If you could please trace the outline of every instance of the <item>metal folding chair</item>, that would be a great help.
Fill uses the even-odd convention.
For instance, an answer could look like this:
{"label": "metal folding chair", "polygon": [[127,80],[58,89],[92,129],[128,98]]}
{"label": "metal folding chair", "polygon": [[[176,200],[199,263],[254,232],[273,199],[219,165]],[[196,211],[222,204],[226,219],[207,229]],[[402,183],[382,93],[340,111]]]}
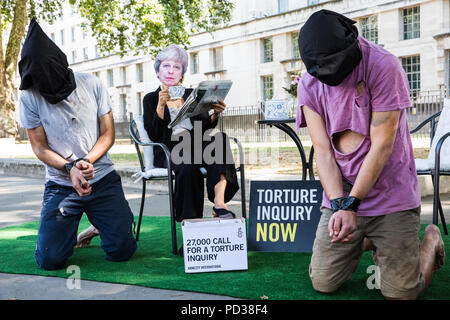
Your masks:
{"label": "metal folding chair", "polygon": [[[138,242],[144,207],[146,191],[146,182],[153,180],[163,180],[167,179],[168,183],[170,219],[171,223],[172,247],[173,254],[177,254],[177,236],[173,194],[174,188],[173,182],[175,174],[172,171],[170,157],[170,152],[165,144],[153,142],[149,139],[148,135],[144,127],[142,114],[130,122],[129,131],[135,145],[140,165],[141,171],[134,175],[142,180],[142,193],[141,202],[136,234],[136,239]],[[239,165],[235,170],[240,173],[241,204],[242,212],[242,217],[246,218],[245,182],[244,161],[244,156],[241,144],[236,138],[228,137],[237,144],[239,153]],[[153,147],[161,147],[165,154],[168,168],[155,168],[153,164]],[[202,168],[202,173],[206,178],[206,170]]]}
{"label": "metal folding chair", "polygon": [[441,175],[450,175],[450,145],[449,141],[445,146],[443,145],[445,141],[450,135],[450,99],[444,99],[443,109],[425,120],[412,130],[409,132],[412,134],[423,128],[426,124],[430,123],[430,151],[427,159],[415,159],[416,167],[416,171],[418,175],[431,175],[434,189],[433,192],[433,224],[438,225],[440,216],[445,234],[448,235],[447,228],[440,199],[440,195],[439,184]]}

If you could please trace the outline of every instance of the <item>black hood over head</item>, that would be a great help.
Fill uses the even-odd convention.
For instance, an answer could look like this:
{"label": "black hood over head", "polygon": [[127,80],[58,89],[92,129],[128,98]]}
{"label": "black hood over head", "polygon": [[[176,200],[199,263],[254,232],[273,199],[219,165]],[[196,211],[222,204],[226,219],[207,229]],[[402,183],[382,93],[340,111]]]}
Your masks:
{"label": "black hood over head", "polygon": [[362,57],[361,51],[358,45],[358,29],[353,25],[357,22],[335,12],[323,9],[312,14],[300,30],[298,41],[300,54],[303,61],[309,73],[324,83],[331,86],[337,86],[350,74],[359,63]]}
{"label": "black hood over head", "polygon": [[19,90],[26,90],[33,87],[37,89],[42,96],[51,104],[55,104],[63,100],[69,96],[76,87],[76,84],[73,72],[68,66],[67,57],[59,48],[43,31],[36,21],[33,18],[30,23],[25,41],[21,51],[21,59],[19,62],[19,71],[21,79]]}

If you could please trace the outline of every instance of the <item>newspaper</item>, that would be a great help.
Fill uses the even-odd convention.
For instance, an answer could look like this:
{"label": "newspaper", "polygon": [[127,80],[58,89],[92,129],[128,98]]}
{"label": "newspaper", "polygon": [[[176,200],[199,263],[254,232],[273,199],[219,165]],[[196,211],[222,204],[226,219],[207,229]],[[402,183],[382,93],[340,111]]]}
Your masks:
{"label": "newspaper", "polygon": [[186,118],[193,117],[204,112],[208,112],[212,108],[211,104],[217,103],[218,99],[224,100],[228,93],[233,82],[229,80],[215,80],[211,81],[204,81],[200,82],[197,88],[195,88],[186,100],[180,110],[178,114],[168,126],[170,130]]}

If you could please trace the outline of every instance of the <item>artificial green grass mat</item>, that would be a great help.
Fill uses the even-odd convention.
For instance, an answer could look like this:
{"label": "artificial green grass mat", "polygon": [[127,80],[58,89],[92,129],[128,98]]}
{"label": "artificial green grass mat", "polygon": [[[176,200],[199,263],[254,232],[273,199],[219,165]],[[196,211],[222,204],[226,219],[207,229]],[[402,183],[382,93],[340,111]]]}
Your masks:
{"label": "artificial green grass mat", "polygon": [[[368,267],[374,264],[370,252],[364,253],[359,265],[351,279],[341,287],[337,293],[330,295],[317,294],[313,289],[308,273],[310,254],[304,253],[284,253],[248,252],[248,271],[235,271],[188,274],[184,273],[184,261],[182,257],[173,255],[171,249],[170,221],[168,217],[143,217],[138,249],[132,259],[126,262],[110,262],[104,259],[104,253],[100,246],[99,236],[95,238],[89,247],[74,249],[74,254],[68,261],[68,265],[76,265],[80,267],[82,280],[89,280],[142,286],[156,288],[209,293],[247,299],[284,299],[288,300],[299,299],[314,299],[318,300],[329,299],[337,300],[344,299],[354,300],[359,299],[384,299],[378,289],[368,289],[367,282],[374,272],[367,272]],[[21,225],[0,229],[0,272],[7,273],[62,277],[67,278],[72,275],[64,269],[56,271],[46,271],[39,268],[36,263],[34,257],[37,235],[38,221]],[[421,294],[420,299],[450,299],[450,268],[448,263],[435,274],[429,287]],[[90,225],[85,215],[81,221],[79,230],[83,230]],[[450,237],[443,235],[446,248],[446,256],[449,256]],[[178,229],[179,246],[182,242],[181,229]],[[421,238],[426,227],[422,224]]]}

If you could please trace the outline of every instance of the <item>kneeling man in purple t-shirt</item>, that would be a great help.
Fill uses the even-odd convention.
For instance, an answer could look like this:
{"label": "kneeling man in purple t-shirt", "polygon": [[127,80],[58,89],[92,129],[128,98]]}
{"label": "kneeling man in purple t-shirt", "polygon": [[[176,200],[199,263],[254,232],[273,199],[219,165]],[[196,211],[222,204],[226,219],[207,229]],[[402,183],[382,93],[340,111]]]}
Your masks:
{"label": "kneeling man in purple t-shirt", "polygon": [[303,76],[298,87],[298,99],[297,128],[307,126],[314,147],[318,173],[324,189],[321,218],[317,231],[309,273],[316,291],[326,293],[334,292],[349,279],[356,268],[364,249],[372,249],[379,274],[381,292],[387,299],[415,299],[431,280],[432,273],[443,265],[445,252],[440,230],[434,225],[428,225],[422,244],[419,240],[421,198],[415,169],[413,149],[408,127],[405,109],[410,106],[408,80],[397,58],[384,49],[360,37],[353,21],[332,11],[322,10],[312,14],[300,31],[298,40],[301,57],[306,66],[308,73]]}

